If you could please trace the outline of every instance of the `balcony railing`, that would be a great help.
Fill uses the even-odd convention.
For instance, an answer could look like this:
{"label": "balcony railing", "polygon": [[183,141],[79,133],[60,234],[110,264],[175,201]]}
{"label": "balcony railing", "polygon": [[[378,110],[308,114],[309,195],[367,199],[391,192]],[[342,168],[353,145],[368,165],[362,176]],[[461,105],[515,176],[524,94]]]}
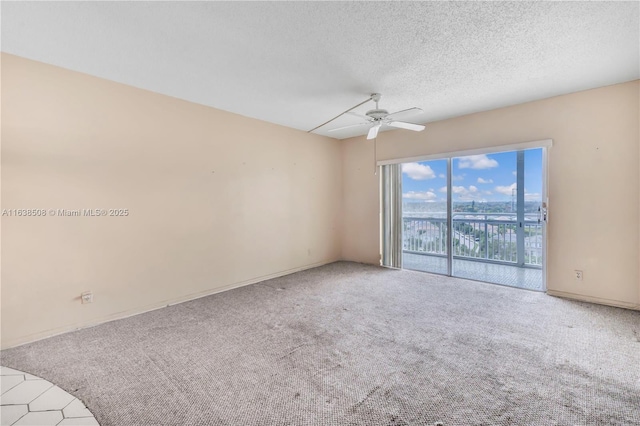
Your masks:
{"label": "balcony railing", "polygon": [[[475,260],[517,265],[518,259],[517,228],[518,223],[514,214],[506,213],[482,213],[454,213],[452,220],[453,257]],[[437,256],[447,256],[447,221],[444,214],[435,214],[430,217],[403,217],[403,250],[407,252]],[[526,266],[542,267],[542,226],[538,221],[538,214],[525,214],[524,229],[524,262]]]}

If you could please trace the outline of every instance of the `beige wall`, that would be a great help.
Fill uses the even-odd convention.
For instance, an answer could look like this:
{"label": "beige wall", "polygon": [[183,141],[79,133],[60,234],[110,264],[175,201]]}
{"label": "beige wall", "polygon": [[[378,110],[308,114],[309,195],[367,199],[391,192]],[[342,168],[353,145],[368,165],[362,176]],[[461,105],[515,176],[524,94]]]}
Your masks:
{"label": "beige wall", "polygon": [[[422,132],[397,131],[383,132],[378,139],[378,160],[385,160],[411,157],[525,142],[552,138],[554,145],[549,151],[549,180],[550,220],[548,226],[548,287],[549,293],[621,306],[638,308],[640,304],[639,262],[640,184],[639,80],[629,83],[616,85],[432,123]],[[344,259],[377,264],[379,260],[378,236],[379,232],[378,180],[371,171],[373,149],[372,142],[360,137],[342,141],[344,232],[342,255]],[[573,278],[574,269],[584,270],[584,281],[576,282]]]}
{"label": "beige wall", "polygon": [[[2,53],[2,208],[80,209],[85,208],[128,208],[128,217],[2,217],[2,347],[7,347],[86,325],[93,324],[295,270],[340,259],[341,169],[340,142],[168,97]],[[83,290],[93,290],[95,303],[82,305],[78,298]]]}
{"label": "beige wall", "polygon": [[[373,264],[379,263],[379,221],[378,176],[374,175],[373,145],[361,137],[341,142],[228,113],[2,53],[2,171],[2,209],[30,208],[63,209],[127,208],[128,217],[2,217],[1,293],[2,347],[8,347],[47,336],[343,258]],[[550,151],[549,291],[555,294],[629,307],[640,306],[639,254],[640,228],[640,85],[638,81],[433,123],[422,133],[399,131],[381,133],[378,142],[378,160],[402,158],[552,138],[555,145]],[[95,303],[80,305],[79,294],[86,290],[94,291]],[[584,281],[576,284],[571,276],[574,269],[584,269]]]}

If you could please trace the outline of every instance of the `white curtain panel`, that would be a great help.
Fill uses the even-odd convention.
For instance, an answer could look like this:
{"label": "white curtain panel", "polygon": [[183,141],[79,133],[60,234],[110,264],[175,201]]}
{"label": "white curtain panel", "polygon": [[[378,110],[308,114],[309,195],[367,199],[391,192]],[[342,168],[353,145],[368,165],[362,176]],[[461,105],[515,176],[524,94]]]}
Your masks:
{"label": "white curtain panel", "polygon": [[402,215],[402,185],[401,164],[390,164],[381,166],[382,231],[382,266],[394,268],[402,268],[402,228],[403,224]]}

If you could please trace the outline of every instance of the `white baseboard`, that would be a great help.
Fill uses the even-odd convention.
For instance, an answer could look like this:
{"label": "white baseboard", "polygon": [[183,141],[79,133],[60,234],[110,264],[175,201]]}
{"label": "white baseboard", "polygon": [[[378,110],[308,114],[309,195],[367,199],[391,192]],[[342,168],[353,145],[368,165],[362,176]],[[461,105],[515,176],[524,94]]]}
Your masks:
{"label": "white baseboard", "polygon": [[177,304],[182,303],[237,288],[271,279],[314,268],[339,261],[339,259],[320,262],[261,276],[196,293],[155,303],[151,305],[116,313],[85,323],[68,325],[24,336],[6,341],[2,341],[2,349],[8,349],[70,332],[92,327],[112,321],[123,319]]}
{"label": "white baseboard", "polygon": [[552,290],[547,290],[547,294],[553,296],[576,300],[583,301],[617,307],[635,310],[640,310],[640,305],[638,304],[627,302],[610,299],[596,297],[583,295],[560,291]]}

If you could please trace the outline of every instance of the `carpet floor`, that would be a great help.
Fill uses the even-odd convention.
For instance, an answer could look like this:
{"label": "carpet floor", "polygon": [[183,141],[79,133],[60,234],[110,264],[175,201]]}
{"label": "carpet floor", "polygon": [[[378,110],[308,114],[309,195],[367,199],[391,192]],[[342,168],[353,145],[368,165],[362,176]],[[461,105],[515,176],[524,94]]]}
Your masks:
{"label": "carpet floor", "polygon": [[32,343],[1,352],[1,364],[48,379],[84,402],[102,425],[432,425],[438,422],[447,425],[640,425],[640,312],[560,299],[534,292],[409,271],[399,271],[352,263],[340,262]]}

